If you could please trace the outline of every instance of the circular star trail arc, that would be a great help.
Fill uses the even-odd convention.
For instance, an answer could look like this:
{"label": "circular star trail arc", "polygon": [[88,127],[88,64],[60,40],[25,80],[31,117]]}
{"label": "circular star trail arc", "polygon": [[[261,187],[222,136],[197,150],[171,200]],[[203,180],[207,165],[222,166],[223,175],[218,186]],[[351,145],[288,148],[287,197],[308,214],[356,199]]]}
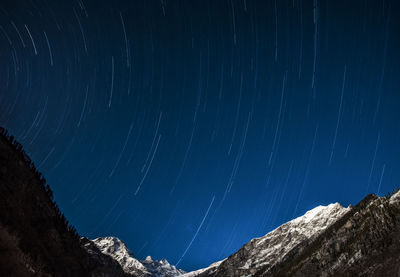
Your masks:
{"label": "circular star trail arc", "polygon": [[164,258],[186,270],[197,269],[228,256],[252,238],[262,236],[279,225],[318,205],[339,202],[344,205],[357,203],[366,193],[383,194],[398,186],[400,174],[399,81],[399,1],[328,1],[324,0],[264,1],[239,0],[205,1],[146,0],[130,1],[43,1],[2,1],[0,10],[0,123],[20,141],[48,182],[61,209],[81,234],[91,238],[112,235],[121,238],[139,259],[150,255],[158,260]]}

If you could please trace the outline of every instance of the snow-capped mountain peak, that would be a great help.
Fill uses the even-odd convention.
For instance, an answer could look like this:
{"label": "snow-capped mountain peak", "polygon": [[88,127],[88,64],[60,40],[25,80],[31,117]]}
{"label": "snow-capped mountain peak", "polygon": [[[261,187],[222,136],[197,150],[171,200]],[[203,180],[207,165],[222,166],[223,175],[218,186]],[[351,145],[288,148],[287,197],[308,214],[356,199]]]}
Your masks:
{"label": "snow-capped mountain peak", "polygon": [[326,206],[320,206],[308,211],[302,216],[296,218],[280,226],[263,237],[254,239],[248,244],[243,247],[250,249],[248,253],[248,259],[243,266],[244,269],[250,268],[255,268],[268,265],[271,266],[279,261],[294,247],[303,241],[313,236],[318,234],[335,222],[347,212],[348,212],[350,208],[344,208],[338,203],[337,203]]}
{"label": "snow-capped mountain peak", "polygon": [[[213,264],[206,268],[185,274],[184,277],[205,276],[212,275],[214,272],[219,271],[228,276],[240,276],[246,272],[256,272],[259,267],[269,268],[281,261],[286,254],[295,247],[304,241],[323,232],[329,226],[334,223],[351,209],[350,207],[346,208],[342,207],[338,202],[327,206],[319,206],[307,212],[303,215],[292,220],[280,226],[262,237],[253,239],[242,247],[239,251],[232,255],[228,259]],[[235,272],[229,272],[230,268],[235,268]]]}
{"label": "snow-capped mountain peak", "polygon": [[141,261],[137,260],[133,254],[126,246],[121,240],[115,237],[105,237],[103,238],[99,238],[92,240],[95,244],[101,251],[101,252],[110,256],[116,260],[121,266],[125,272],[131,274],[135,276],[149,276],[170,277],[182,275],[185,272],[181,270],[170,264],[167,260],[163,259],[161,261],[153,260],[151,256],[147,256],[146,259]]}
{"label": "snow-capped mountain peak", "polygon": [[97,238],[93,240],[96,246],[100,249],[102,253],[110,256],[116,260],[121,266],[125,272],[145,276],[150,275],[146,267],[139,261],[135,258],[133,254],[126,246],[121,240],[115,237],[105,237],[103,238]]}
{"label": "snow-capped mountain peak", "polygon": [[145,260],[141,261],[142,263],[153,276],[168,277],[180,276],[181,275],[185,273],[185,272],[177,268],[169,263],[166,259],[162,259],[161,261],[153,260],[149,255]]}

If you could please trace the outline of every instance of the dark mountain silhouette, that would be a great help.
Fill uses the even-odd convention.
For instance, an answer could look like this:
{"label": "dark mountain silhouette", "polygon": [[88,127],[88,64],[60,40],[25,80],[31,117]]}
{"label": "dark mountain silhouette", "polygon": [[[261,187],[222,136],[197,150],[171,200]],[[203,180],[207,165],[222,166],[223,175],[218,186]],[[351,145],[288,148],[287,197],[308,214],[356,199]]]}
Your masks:
{"label": "dark mountain silhouette", "polygon": [[33,163],[23,150],[21,145],[8,135],[5,129],[1,128],[0,133],[0,270],[0,276],[126,276],[119,264],[110,257],[101,253],[96,247],[92,248],[92,255],[83,246],[89,242],[85,239],[80,237],[74,228],[68,222],[55,203],[52,198],[52,191],[41,174],[36,170]]}
{"label": "dark mountain silhouette", "polygon": [[370,194],[354,207],[350,206],[346,208],[337,203],[314,208],[302,216],[288,222],[260,238],[253,239],[231,256],[204,269],[186,273],[169,264],[166,260],[154,261],[150,258],[139,262],[118,238],[100,238],[93,241],[79,235],[74,227],[70,225],[53,200],[53,193],[43,177],[23,150],[21,145],[8,135],[6,129],[0,128],[0,276],[175,276],[193,277],[198,276],[381,276],[400,276],[400,191],[396,191],[391,195],[380,197]]}

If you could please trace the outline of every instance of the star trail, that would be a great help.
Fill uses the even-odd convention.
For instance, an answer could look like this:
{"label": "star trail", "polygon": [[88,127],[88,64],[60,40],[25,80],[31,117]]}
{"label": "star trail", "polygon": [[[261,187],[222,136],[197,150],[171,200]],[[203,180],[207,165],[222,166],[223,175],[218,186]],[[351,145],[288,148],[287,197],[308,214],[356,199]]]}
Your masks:
{"label": "star trail", "polygon": [[368,192],[383,195],[399,186],[400,174],[400,21],[400,2],[393,0],[378,1],[280,0],[255,1],[250,0],[186,1],[172,0],[94,1],[7,0],[0,2],[0,122],[24,147],[53,190],[55,199],[65,215],[81,235],[90,237],[116,236],[125,242],[137,258],[143,259],[149,255],[156,259],[165,259],[187,271],[197,269],[229,256],[252,238],[262,236],[283,223],[316,206],[337,202],[345,206],[358,203]]}

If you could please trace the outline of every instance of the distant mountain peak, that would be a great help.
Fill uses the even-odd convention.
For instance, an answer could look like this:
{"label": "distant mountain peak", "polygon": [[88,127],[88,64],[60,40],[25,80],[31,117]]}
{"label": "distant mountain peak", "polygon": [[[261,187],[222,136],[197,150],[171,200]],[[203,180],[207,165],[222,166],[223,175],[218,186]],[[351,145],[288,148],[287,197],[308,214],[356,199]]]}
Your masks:
{"label": "distant mountain peak", "polygon": [[154,260],[151,256],[147,256],[145,260],[140,261],[136,259],[134,255],[120,239],[115,237],[105,237],[103,238],[97,238],[93,240],[95,244],[103,254],[107,254],[116,260],[121,266],[126,273],[131,274],[135,276],[149,276],[170,277],[182,275],[185,272],[181,270],[170,264],[165,258],[160,261]]}
{"label": "distant mountain peak", "polygon": [[119,238],[113,237],[105,237],[103,238],[97,238],[93,240],[95,244],[103,254],[107,254],[116,260],[121,266],[126,273],[142,276],[150,275],[146,267],[142,263],[137,260],[133,254]]}

